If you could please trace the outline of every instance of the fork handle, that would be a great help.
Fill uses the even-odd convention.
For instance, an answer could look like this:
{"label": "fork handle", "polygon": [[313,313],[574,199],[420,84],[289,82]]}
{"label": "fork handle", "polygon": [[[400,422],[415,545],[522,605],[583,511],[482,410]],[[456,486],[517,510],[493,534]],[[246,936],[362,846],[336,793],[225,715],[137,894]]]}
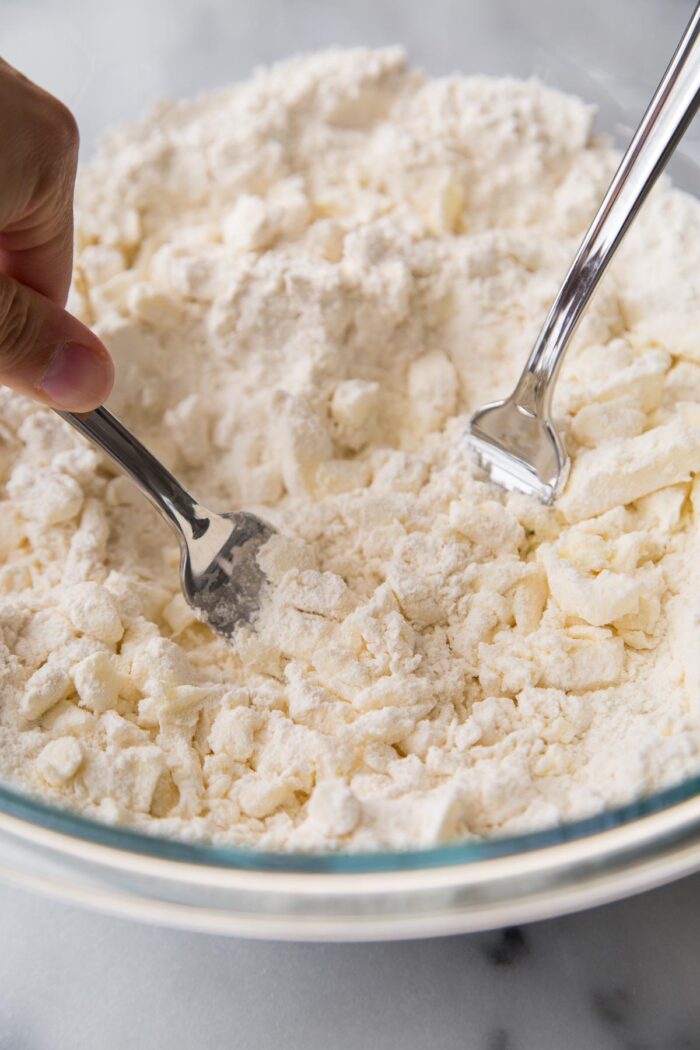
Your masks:
{"label": "fork handle", "polygon": [[547,317],[516,388],[514,398],[527,412],[548,417],[554,384],[564,353],[589,300],[627,230],[657,178],[664,168],[693,118],[700,104],[700,7],[699,3],[608,189],[604,199],[581,245]]}
{"label": "fork handle", "polygon": [[56,410],[59,415],[98,448],[109,455],[125,473],[129,475],[142,492],[175,530],[181,540],[201,535],[208,528],[208,518],[204,516],[204,511],[157,458],[106,408],[101,407],[89,413],[77,414]]}

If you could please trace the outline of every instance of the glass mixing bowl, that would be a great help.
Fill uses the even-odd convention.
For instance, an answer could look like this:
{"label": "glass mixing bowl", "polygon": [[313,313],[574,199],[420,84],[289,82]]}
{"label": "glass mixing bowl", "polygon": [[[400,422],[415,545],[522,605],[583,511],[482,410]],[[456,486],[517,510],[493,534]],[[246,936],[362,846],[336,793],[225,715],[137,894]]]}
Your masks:
{"label": "glass mixing bowl", "polygon": [[[700,776],[662,793],[583,821],[532,834],[402,853],[308,855],[274,854],[164,840],[84,819],[0,787],[0,874],[26,887],[147,921],[246,936],[314,940],[384,939],[463,932],[541,918],[616,899],[700,869],[700,780]],[[134,116],[158,96],[189,94],[245,76],[253,64],[332,44],[405,44],[412,61],[435,74],[449,72],[533,75],[599,105],[598,127],[623,145],[634,128],[692,10],[693,0],[580,0],[575,4],[510,0],[435,0],[431,2],[355,0],[352,6],[278,0],[170,0],[124,0],[118,5],[91,5],[88,0],[62,0],[59,14],[48,0],[0,0],[4,57],[68,102],[77,114],[88,155],[96,132],[115,120]],[[700,194],[700,150],[691,130],[671,168],[676,183]]]}

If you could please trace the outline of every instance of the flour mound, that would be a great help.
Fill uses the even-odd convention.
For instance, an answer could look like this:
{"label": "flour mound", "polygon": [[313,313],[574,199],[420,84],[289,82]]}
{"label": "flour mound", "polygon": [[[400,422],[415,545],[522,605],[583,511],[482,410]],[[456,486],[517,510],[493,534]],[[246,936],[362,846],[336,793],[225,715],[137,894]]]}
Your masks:
{"label": "flour mound", "polygon": [[3,529],[0,538],[0,772],[6,780],[100,819],[191,839],[300,850],[418,847],[463,837],[527,831],[586,816],[671,784],[700,770],[699,546],[700,385],[700,206],[663,182],[653,193],[581,325],[557,389],[555,411],[574,463],[566,493],[553,509],[491,485],[459,443],[472,409],[509,391],[617,161],[607,142],[593,136],[591,107],[532,81],[453,77],[433,80],[407,68],[401,51],[357,49],[294,58],[214,95],[160,107],[141,123],[115,129],[80,178],[72,308],[106,341],[118,364],[112,407],[206,504],[222,509],[247,508],[278,527],[259,559],[274,587],[257,626],[228,647],[195,618],[180,594],[175,539],[133,487],[49,411],[0,391]]}

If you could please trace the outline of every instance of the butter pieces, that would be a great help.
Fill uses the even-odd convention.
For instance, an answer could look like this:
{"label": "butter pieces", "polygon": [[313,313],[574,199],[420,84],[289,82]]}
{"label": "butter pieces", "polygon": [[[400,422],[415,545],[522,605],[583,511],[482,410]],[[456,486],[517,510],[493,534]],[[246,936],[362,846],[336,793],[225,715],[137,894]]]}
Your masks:
{"label": "butter pieces", "polygon": [[422,356],[410,365],[408,375],[408,388],[413,415],[412,422],[414,428],[425,434],[442,426],[445,420],[455,412],[459,385],[459,380],[454,366],[448,357],[440,351],[434,350]]}
{"label": "butter pieces", "polygon": [[622,680],[624,672],[624,644],[622,639],[617,637],[596,637],[590,638],[571,639],[566,646],[541,658],[540,682],[542,686],[566,690],[572,694],[598,689],[603,689],[619,684]]}
{"label": "butter pieces", "polygon": [[37,770],[44,781],[52,787],[61,787],[71,780],[77,771],[83,759],[83,752],[79,741],[72,737],[61,737],[47,743],[37,758]]}
{"label": "butter pieces", "polygon": [[546,572],[551,593],[561,609],[569,615],[579,617],[594,626],[602,626],[611,623],[620,617],[638,611],[643,584],[642,579],[623,575],[606,569],[594,576],[584,575],[566,560],[557,556],[553,549],[543,546],[539,555]]}
{"label": "butter pieces", "polygon": [[665,487],[687,480],[690,474],[700,470],[700,427],[688,423],[679,416],[667,424],[657,427],[638,436],[604,445],[597,449],[585,452],[576,460],[564,495],[559,499],[557,506],[568,522],[573,523],[602,514],[618,506],[623,506]]}
{"label": "butter pieces", "polygon": [[116,645],[122,637],[124,630],[114,599],[106,588],[92,581],[87,581],[73,585],[62,592],[60,602],[62,611],[66,614],[77,631],[108,645]]}

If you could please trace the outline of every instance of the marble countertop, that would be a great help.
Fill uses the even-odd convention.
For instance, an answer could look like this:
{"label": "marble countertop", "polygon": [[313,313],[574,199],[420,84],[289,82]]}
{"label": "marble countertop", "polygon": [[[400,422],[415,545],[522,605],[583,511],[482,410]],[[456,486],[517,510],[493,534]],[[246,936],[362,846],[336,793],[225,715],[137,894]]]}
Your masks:
{"label": "marble countertop", "polygon": [[[97,915],[0,885],[0,1050],[193,1050],[366,1050],[700,1050],[700,875],[628,901],[562,919],[486,934],[392,944],[356,945],[266,944],[164,930]],[[693,0],[527,0],[430,0],[355,0],[343,4],[305,0],[125,0],[112,4],[76,0],[0,0],[0,50],[4,57],[64,99],[76,112],[82,129],[84,156],[91,154],[98,131],[114,121],[136,116],[159,96],[191,94],[246,75],[254,64],[323,45],[404,43],[413,60],[435,73],[454,70],[537,75],[598,101],[609,127],[623,131],[638,115],[693,7]],[[682,183],[689,174],[681,161],[674,174]]]}
{"label": "marble countertop", "polygon": [[308,945],[254,942],[158,929],[83,911],[4,887],[0,892],[0,1047],[4,1050],[277,1050],[683,1050],[700,1049],[700,999],[698,992],[700,929],[700,875],[627,901],[569,917],[491,933],[388,944]]}

